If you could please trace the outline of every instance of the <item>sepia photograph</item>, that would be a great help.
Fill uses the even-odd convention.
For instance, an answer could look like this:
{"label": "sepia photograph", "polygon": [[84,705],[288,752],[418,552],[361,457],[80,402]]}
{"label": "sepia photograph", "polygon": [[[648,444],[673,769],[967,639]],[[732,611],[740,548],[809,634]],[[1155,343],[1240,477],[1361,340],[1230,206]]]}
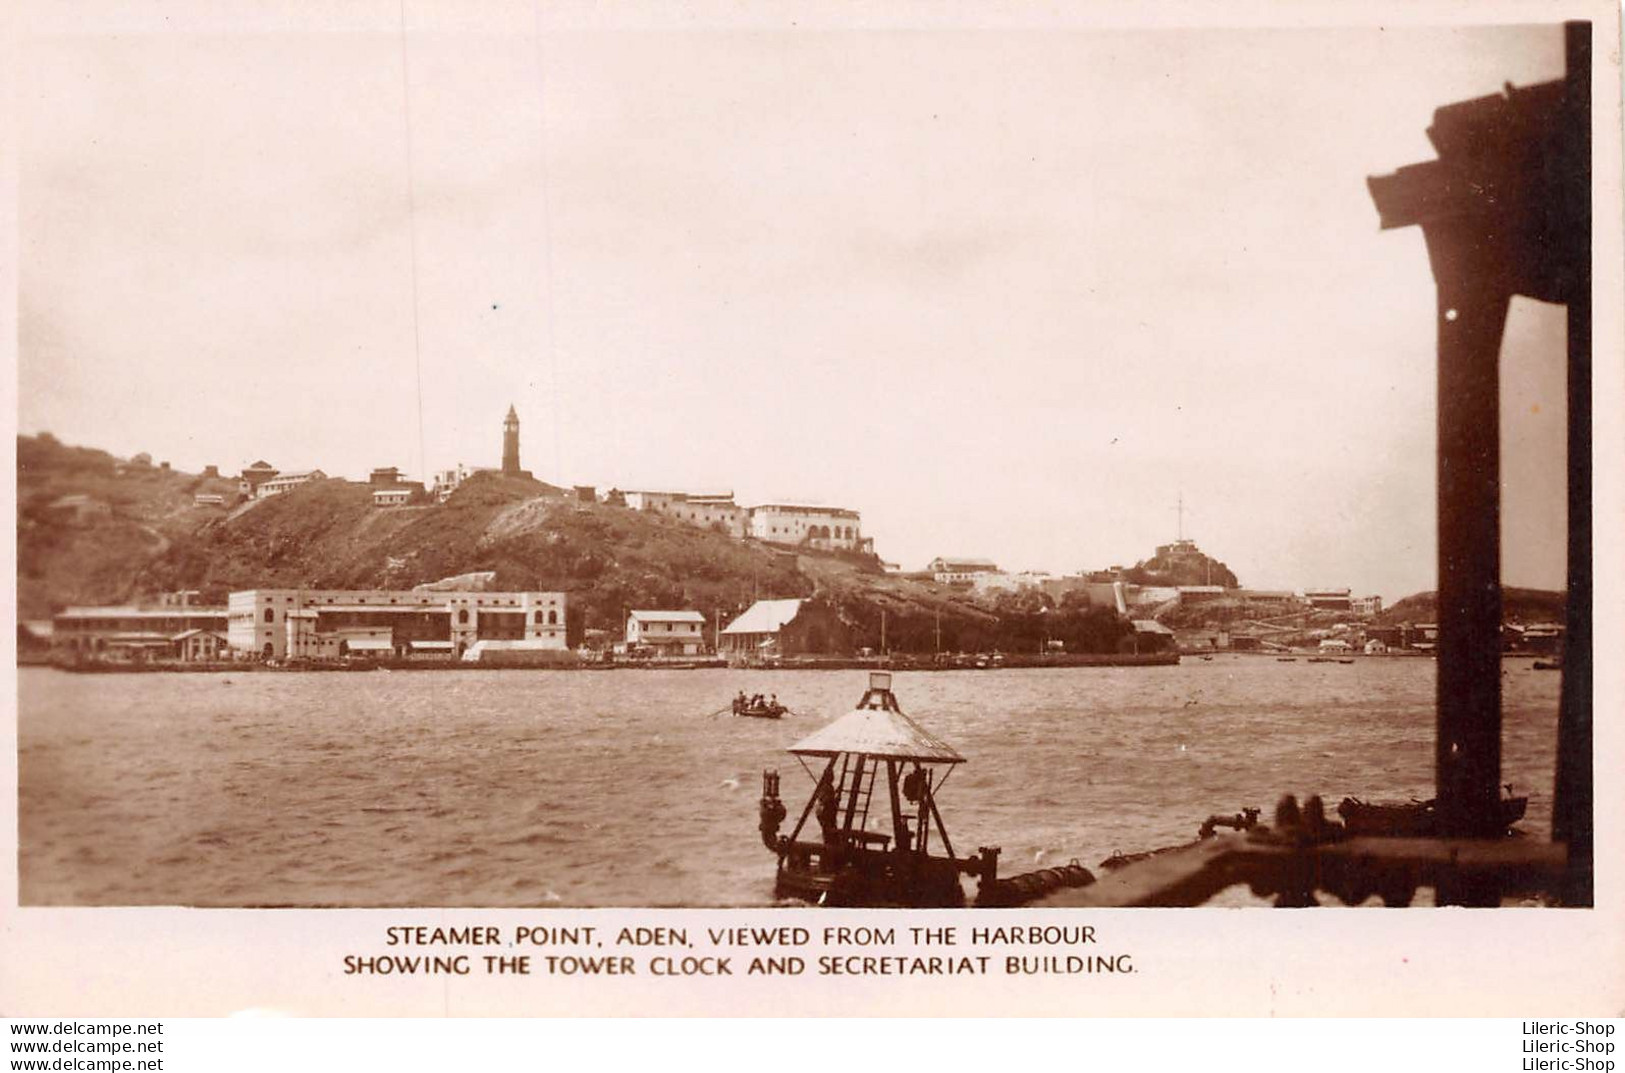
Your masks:
{"label": "sepia photograph", "polygon": [[1593,908],[1593,69],[1617,83],[1618,19],[1330,21],[1140,21],[993,4],[833,13],[789,5],[701,7],[404,3],[177,7],[174,18],[107,3],[92,17],[36,10],[17,54],[15,899],[19,909],[735,909],[931,910],[1134,908],[1533,909]]}

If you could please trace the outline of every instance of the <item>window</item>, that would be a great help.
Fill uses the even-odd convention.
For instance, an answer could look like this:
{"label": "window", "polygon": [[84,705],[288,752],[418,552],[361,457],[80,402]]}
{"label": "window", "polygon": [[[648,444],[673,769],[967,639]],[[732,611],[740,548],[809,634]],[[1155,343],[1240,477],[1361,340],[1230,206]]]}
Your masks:
{"label": "window", "polygon": [[557,625],[557,610],[548,610],[548,625]]}
{"label": "window", "polygon": [[274,622],[274,609],[267,607],[264,612],[264,621],[268,623]]}
{"label": "window", "polygon": [[542,610],[538,609],[535,613],[534,620],[538,625],[544,622],[544,614]]}
{"label": "window", "polygon": [[466,624],[468,621],[468,610],[465,608],[458,610],[458,620],[459,624]]}

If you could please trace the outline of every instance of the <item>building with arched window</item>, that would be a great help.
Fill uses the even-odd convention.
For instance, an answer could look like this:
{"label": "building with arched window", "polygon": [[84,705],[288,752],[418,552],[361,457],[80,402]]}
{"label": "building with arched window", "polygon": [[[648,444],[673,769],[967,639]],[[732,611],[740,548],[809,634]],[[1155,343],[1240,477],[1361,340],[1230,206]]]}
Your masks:
{"label": "building with arched window", "polygon": [[792,545],[805,545],[822,550],[873,552],[872,540],[862,537],[859,512],[843,508],[776,503],[754,506],[750,511],[750,535],[761,541]]}
{"label": "building with arched window", "polygon": [[511,648],[562,651],[569,649],[564,592],[489,592],[485,591],[258,589],[229,594],[227,634],[232,650],[242,656],[265,658],[339,658],[362,655],[396,658],[432,657],[457,658],[479,641],[502,642]]}

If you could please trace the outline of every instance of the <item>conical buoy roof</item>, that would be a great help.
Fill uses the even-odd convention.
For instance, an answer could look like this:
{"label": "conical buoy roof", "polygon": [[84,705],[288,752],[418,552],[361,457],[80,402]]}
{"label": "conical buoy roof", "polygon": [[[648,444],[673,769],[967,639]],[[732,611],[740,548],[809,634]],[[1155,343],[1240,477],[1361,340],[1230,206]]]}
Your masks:
{"label": "conical buoy roof", "polygon": [[793,745],[789,750],[792,754],[826,756],[844,753],[949,764],[964,762],[965,758],[945,742],[931,734],[900,712],[881,708],[860,708],[845,715]]}

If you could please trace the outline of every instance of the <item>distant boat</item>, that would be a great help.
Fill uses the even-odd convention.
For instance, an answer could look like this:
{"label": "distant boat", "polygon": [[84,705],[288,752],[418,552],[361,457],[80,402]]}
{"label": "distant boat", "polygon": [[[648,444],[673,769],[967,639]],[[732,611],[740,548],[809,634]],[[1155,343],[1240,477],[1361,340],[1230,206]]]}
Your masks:
{"label": "distant boat", "polygon": [[736,699],[733,705],[733,715],[740,717],[775,719],[780,719],[789,709],[775,701],[765,702],[741,702]]}
{"label": "distant boat", "polygon": [[1296,662],[1296,657],[1277,657],[1277,662]]}
{"label": "distant boat", "polygon": [[1556,670],[1560,671],[1562,668],[1562,662],[1559,658],[1558,660],[1538,660],[1533,663],[1532,670]]}

